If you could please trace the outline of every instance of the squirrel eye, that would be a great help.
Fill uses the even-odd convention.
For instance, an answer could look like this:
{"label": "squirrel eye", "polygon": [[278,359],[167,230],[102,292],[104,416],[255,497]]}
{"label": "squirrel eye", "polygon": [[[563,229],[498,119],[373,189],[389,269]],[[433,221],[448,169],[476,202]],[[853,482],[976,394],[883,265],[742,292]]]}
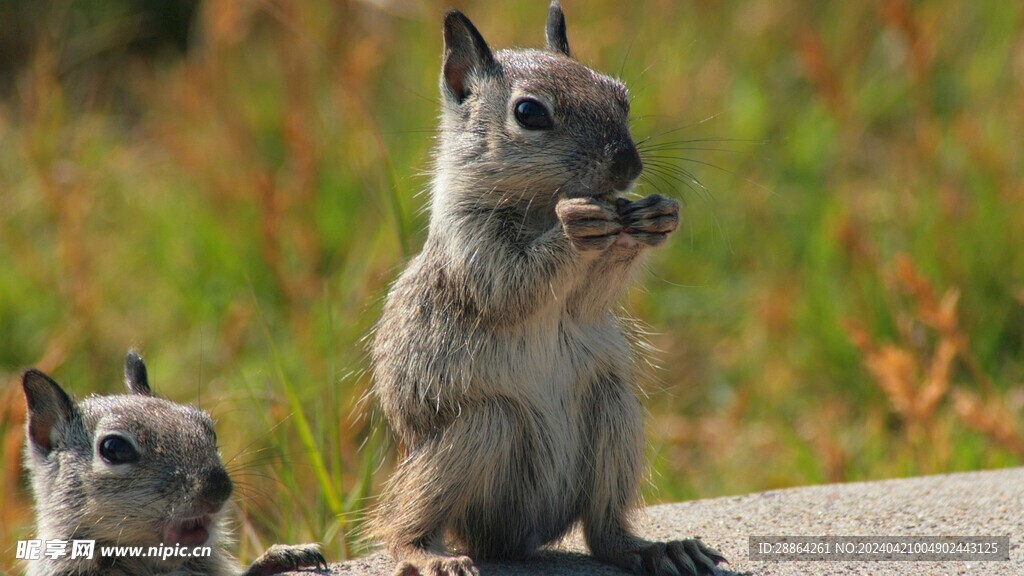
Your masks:
{"label": "squirrel eye", "polygon": [[523,99],[515,104],[514,114],[517,121],[522,127],[531,130],[549,129],[553,127],[553,122],[546,108],[538,101],[531,99]]}
{"label": "squirrel eye", "polygon": [[110,464],[124,464],[133,463],[139,460],[139,455],[132,443],[123,437],[116,435],[110,435],[101,440],[99,446],[99,453],[103,460]]}

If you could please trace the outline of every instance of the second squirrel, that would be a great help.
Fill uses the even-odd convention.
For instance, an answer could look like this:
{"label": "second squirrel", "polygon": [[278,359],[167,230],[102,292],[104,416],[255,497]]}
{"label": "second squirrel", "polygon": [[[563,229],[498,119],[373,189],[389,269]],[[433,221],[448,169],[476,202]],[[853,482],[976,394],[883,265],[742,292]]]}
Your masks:
{"label": "second squirrel", "polygon": [[[126,357],[124,374],[128,395],[92,396],[75,403],[53,379],[34,369],[23,374],[23,387],[28,406],[26,458],[36,502],[36,538],[46,541],[59,540],[68,543],[64,554],[28,560],[27,576],[267,576],[305,567],[327,567],[315,544],[273,546],[245,570],[223,549],[223,509],[234,487],[219,457],[212,420],[203,410],[156,397],[151,391],[143,359],[133,351]],[[94,541],[92,557],[72,557],[72,540]],[[152,557],[149,548],[186,550],[190,556]],[[192,556],[193,550],[209,546],[210,556]],[[104,555],[103,549],[129,551]]]}

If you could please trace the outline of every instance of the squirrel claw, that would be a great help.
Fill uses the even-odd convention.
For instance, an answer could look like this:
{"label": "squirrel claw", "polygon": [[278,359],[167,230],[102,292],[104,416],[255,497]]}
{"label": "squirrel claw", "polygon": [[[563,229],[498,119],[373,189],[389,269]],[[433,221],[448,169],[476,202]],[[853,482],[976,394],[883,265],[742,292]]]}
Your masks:
{"label": "squirrel claw", "polygon": [[699,540],[695,539],[668,542],[665,546],[667,556],[681,573],[686,573],[684,569],[695,575],[715,575],[720,574],[717,565],[727,561],[721,553],[707,546]]}
{"label": "squirrel claw", "polygon": [[645,576],[716,576],[720,574],[717,565],[727,561],[723,555],[695,538],[678,541],[648,543],[637,549],[625,552],[621,556],[605,559],[631,572]]}

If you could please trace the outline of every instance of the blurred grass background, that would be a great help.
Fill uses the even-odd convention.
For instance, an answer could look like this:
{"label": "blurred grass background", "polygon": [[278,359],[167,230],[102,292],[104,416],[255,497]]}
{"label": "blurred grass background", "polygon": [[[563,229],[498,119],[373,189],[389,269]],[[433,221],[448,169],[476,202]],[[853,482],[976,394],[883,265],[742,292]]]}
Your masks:
{"label": "blurred grass background", "polygon": [[[357,553],[359,518],[389,470],[395,451],[359,401],[369,386],[363,339],[376,318],[387,285],[424,240],[424,190],[435,115],[443,3],[373,0],[54,1],[6,0],[0,11],[0,571],[14,570],[14,542],[31,534],[30,499],[19,462],[24,406],[18,375],[27,365],[44,368],[78,396],[119,391],[122,355],[130,345],[142,348],[157,392],[211,411],[237,482],[238,553],[249,560],[270,543],[321,540],[332,561]],[[625,304],[653,330],[659,379],[648,386],[652,471],[647,502],[716,496],[812,483],[871,479],[1021,464],[1024,451],[1024,4],[1008,2],[623,2],[565,0],[570,42],[581,61],[622,77],[633,91],[636,138],[650,137],[674,172],[650,171],[638,193],[663,192],[685,201],[684,224]],[[546,4],[539,1],[458,2],[494,47],[541,45]]]}

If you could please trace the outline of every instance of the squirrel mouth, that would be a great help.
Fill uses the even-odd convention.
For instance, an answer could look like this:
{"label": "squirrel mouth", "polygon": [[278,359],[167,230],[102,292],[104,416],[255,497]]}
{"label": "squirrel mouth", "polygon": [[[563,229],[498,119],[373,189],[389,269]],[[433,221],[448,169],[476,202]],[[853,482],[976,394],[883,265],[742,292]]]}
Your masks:
{"label": "squirrel mouth", "polygon": [[165,529],[164,536],[164,543],[168,545],[195,546],[199,546],[206,542],[210,535],[208,528],[211,521],[211,515],[206,515],[198,517],[185,519],[171,524]]}

